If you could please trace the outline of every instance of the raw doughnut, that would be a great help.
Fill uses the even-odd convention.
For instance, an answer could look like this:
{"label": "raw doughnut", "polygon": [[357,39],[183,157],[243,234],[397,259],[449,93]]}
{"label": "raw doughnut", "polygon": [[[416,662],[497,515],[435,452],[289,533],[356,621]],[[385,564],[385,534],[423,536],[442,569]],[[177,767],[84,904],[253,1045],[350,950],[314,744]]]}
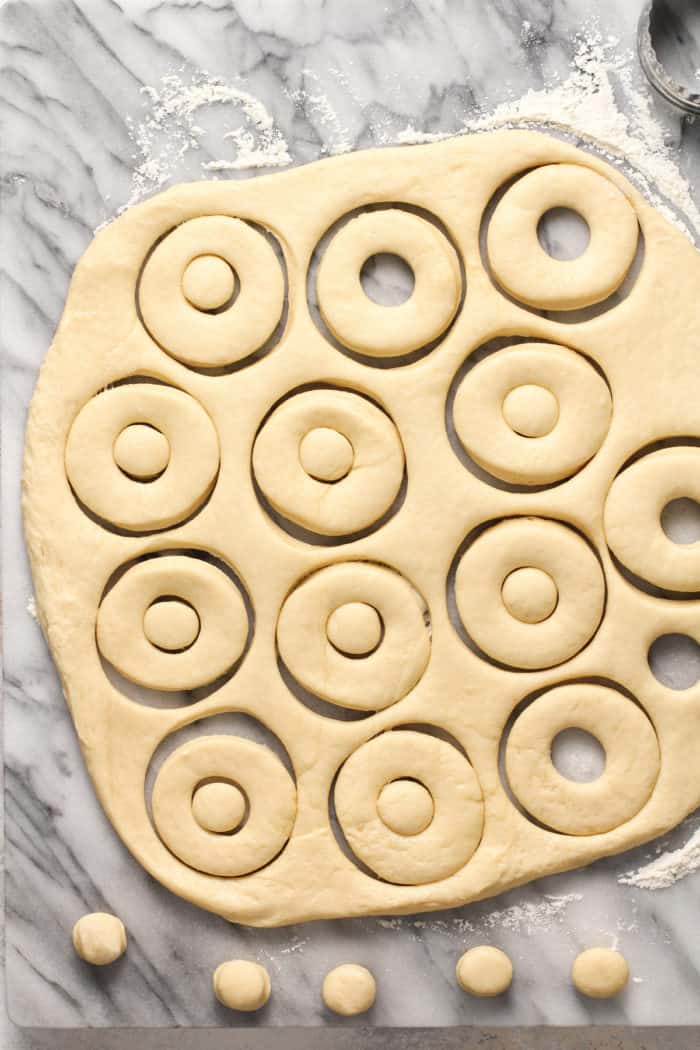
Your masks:
{"label": "raw doughnut", "polygon": [[506,953],[492,946],[483,945],[472,948],[462,955],[457,964],[456,973],[458,983],[464,991],[478,997],[492,997],[500,995],[507,991],[512,982],[513,972],[512,962]]}
{"label": "raw doughnut", "polygon": [[[588,168],[577,164],[555,164],[541,167],[524,175],[505,194],[496,207],[489,225],[487,239],[488,259],[494,276],[501,286],[515,298],[534,307],[549,310],[568,310],[586,306],[605,300],[621,285],[634,259],[638,238],[638,222],[633,208],[617,185]],[[563,261],[552,258],[538,242],[538,224],[543,215],[554,208],[568,208],[582,216],[588,224],[590,235],[588,246],[577,259]]]}
{"label": "raw doughnut", "polygon": [[[316,533],[335,536],[349,534],[373,525],[393,504],[400,490],[404,472],[404,456],[402,444],[393,422],[380,408],[358,394],[327,388],[299,393],[282,402],[266,420],[257,437],[253,451],[253,473],[258,485],[271,505],[286,518]],[[338,437],[314,436],[310,448],[306,441],[316,430],[331,431]],[[348,448],[336,438],[344,438]]]}
{"label": "raw doughnut", "polygon": [[592,948],[581,952],[575,960],[572,969],[572,981],[578,991],[591,998],[608,998],[619,994],[628,982],[629,970],[626,960],[622,954],[612,949]]}
{"label": "raw doughnut", "polygon": [[222,1005],[234,1010],[248,1012],[259,1010],[268,1002],[271,992],[271,983],[267,970],[260,964],[245,960],[230,960],[219,965],[213,974],[213,987],[215,996]]}
{"label": "raw doughnut", "polygon": [[371,972],[363,966],[355,964],[343,964],[330,971],[324,979],[322,991],[323,1000],[327,1008],[338,1014],[352,1016],[366,1012],[373,1006],[376,996],[376,982]]}
{"label": "raw doughnut", "polygon": [[[461,297],[461,276],[458,256],[447,238],[430,221],[403,210],[388,208],[365,213],[352,219],[333,236],[320,263],[317,280],[318,304],[325,323],[337,339],[350,349],[372,357],[390,357],[406,354],[422,347],[442,334],[455,316]],[[365,293],[360,278],[363,265],[371,257],[382,252],[397,255],[411,267],[415,282],[413,292],[405,302],[395,307],[376,304]]]}
{"label": "raw doughnut", "polygon": [[101,966],[110,964],[123,955],[127,946],[126,930],[122,921],[115,915],[97,912],[84,915],[75,923],[72,933],[72,940],[75,951],[84,961],[94,965]]}

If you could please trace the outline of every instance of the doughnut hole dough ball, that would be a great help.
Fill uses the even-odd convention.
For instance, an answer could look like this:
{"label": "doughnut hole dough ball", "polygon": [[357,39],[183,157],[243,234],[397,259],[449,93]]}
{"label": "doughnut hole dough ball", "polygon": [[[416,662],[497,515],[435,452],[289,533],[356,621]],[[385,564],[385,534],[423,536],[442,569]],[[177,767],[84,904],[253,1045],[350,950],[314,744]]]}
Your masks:
{"label": "doughnut hole dough ball", "polygon": [[434,817],[434,803],[429,791],[419,782],[408,779],[397,779],[387,784],[382,790],[377,800],[377,812],[383,823],[392,831],[400,835],[409,836],[418,834],[428,827]]}
{"label": "doughnut hole dough ball", "polygon": [[128,426],[117,436],[113,449],[114,460],[122,472],[139,480],[146,481],[154,478],[161,474],[167,466],[170,458],[170,446],[166,436],[152,426],[136,423]]}
{"label": "doughnut hole dough ball", "polygon": [[508,955],[496,947],[485,945],[472,948],[462,955],[456,966],[456,975],[458,983],[462,990],[478,997],[494,997],[505,993],[512,983],[513,973],[512,963]]}
{"label": "doughnut hole dough ball", "polygon": [[219,965],[213,974],[213,990],[218,1001],[230,1009],[243,1012],[252,1012],[260,1009],[268,1002],[271,992],[271,983],[267,970],[260,964],[245,960],[230,960]]}
{"label": "doughnut hole dough ball", "polygon": [[143,624],[145,637],[154,647],[170,652],[183,651],[191,646],[199,635],[200,623],[197,613],[188,603],[175,599],[168,599],[155,602],[145,611]]}
{"label": "doughnut hole dough ball", "polygon": [[354,454],[352,445],[344,435],[328,427],[315,427],[305,435],[299,447],[299,456],[302,467],[309,476],[323,482],[330,483],[340,480],[348,474],[353,464]]}
{"label": "doughnut hole dough ball", "polygon": [[612,399],[606,382],[581,354],[562,346],[535,342],[506,347],[489,355],[469,370],[458,385],[453,404],[453,422],[459,440],[470,457],[491,475],[509,483],[536,486],[559,482],[576,473],[597,453],[607,434],[612,416]]}
{"label": "doughnut hole dough ball", "polygon": [[[526,174],[507,190],[495,208],[487,233],[487,251],[490,268],[498,284],[515,299],[532,307],[547,310],[565,310],[586,307],[605,300],[620,287],[634,260],[639,236],[637,217],[631,205],[621,190],[605,177],[581,165],[563,163],[542,166]],[[555,208],[568,208],[582,216],[590,229],[589,244],[581,255],[572,260],[555,260],[539,243],[538,226],[543,214]]]}
{"label": "doughnut hole dough ball", "polygon": [[[453,319],[459,307],[462,283],[458,256],[447,238],[430,221],[403,210],[388,208],[364,213],[350,220],[333,236],[320,262],[317,281],[318,305],[324,321],[337,340],[351,350],[373,357],[395,357],[420,349],[442,335]],[[370,257],[384,253],[396,254],[410,266],[415,280],[413,292],[405,302],[395,307],[374,303],[363,290],[360,277],[363,265]]]}
{"label": "doughnut hole dough ball", "polygon": [[622,954],[612,949],[592,948],[579,953],[573,964],[571,976],[573,984],[580,993],[588,997],[601,999],[615,996],[623,990],[629,980],[629,970],[627,962]]}
{"label": "doughnut hole dough ball", "polygon": [[84,915],[75,923],[72,933],[72,940],[75,951],[84,961],[93,965],[101,966],[110,964],[122,956],[126,950],[127,944],[126,930],[122,921],[115,915],[97,912]]}
{"label": "doughnut hole dough ball", "polygon": [[556,607],[558,596],[556,584],[546,572],[536,568],[522,567],[512,571],[504,580],[502,588],[502,599],[509,613],[519,621],[532,624],[541,622],[549,617]]}
{"label": "doughnut hole dough ball", "polygon": [[192,812],[195,820],[204,830],[219,834],[234,832],[241,824],[244,818],[246,809],[246,799],[244,794],[235,784],[221,780],[205,783],[196,789],[192,798]]}
{"label": "doughnut hole dough ball", "polygon": [[325,977],[322,988],[322,997],[327,1008],[338,1014],[345,1016],[354,1016],[365,1012],[373,1006],[376,996],[376,982],[371,972],[363,966],[356,964],[343,964],[330,971]]}
{"label": "doughnut hole dough ball", "polygon": [[235,287],[235,275],[230,265],[223,259],[214,255],[202,255],[194,259],[186,268],[183,274],[182,283],[183,292],[187,300],[199,311],[213,311],[221,308],[232,298]]}
{"label": "doughnut hole dough ball", "polygon": [[332,645],[341,653],[354,656],[366,656],[377,648],[381,640],[383,628],[381,617],[374,607],[364,602],[348,602],[341,605],[330,614],[326,626],[326,633]]}

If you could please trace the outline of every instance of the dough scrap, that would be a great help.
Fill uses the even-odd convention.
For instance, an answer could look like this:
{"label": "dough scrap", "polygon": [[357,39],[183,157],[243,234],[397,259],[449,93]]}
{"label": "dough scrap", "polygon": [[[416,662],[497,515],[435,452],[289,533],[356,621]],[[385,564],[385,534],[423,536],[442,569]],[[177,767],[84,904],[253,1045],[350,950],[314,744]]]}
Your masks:
{"label": "dough scrap", "polygon": [[220,964],[215,971],[213,977],[214,994],[221,1004],[233,1010],[251,1012],[261,1009],[269,1000],[271,993],[271,981],[266,968],[255,962],[244,960],[231,960]]}
{"label": "dough scrap", "polygon": [[[76,269],[61,323],[40,375],[28,418],[23,485],[25,529],[39,611],[92,780],[105,812],[139,864],[179,896],[237,923],[268,926],[339,916],[402,914],[449,908],[637,846],[667,832],[699,806],[700,683],[676,693],[652,676],[646,654],[661,634],[698,635],[698,544],[673,545],[658,523],[665,501],[696,494],[700,404],[697,397],[700,264],[696,250],[613,168],[557,139],[532,132],[504,131],[421,146],[356,153],[257,179],[182,184],[126,212],[99,233]],[[550,765],[551,734],[571,723],[606,738],[607,766],[597,782],[573,785]],[[400,307],[379,306],[364,294],[359,274],[368,254],[399,254],[415,272],[415,291]],[[576,261],[553,260],[538,244],[538,218],[554,205],[580,209],[591,229],[590,244]],[[223,729],[228,713],[253,725],[255,740]]]}
{"label": "dough scrap", "polygon": [[75,951],[85,962],[98,966],[109,965],[123,955],[127,947],[127,937],[123,922],[115,915],[97,912],[84,915],[75,923],[72,933],[72,940]]}
{"label": "dough scrap", "polygon": [[376,983],[373,975],[367,968],[356,964],[342,964],[329,972],[325,977],[322,988],[323,1000],[327,1008],[338,1014],[345,1016],[352,1016],[364,1013],[373,1006],[376,996]]}
{"label": "dough scrap", "polygon": [[462,990],[478,997],[494,997],[505,993],[511,985],[513,976],[513,965],[508,955],[497,947],[482,945],[470,949],[460,957],[456,967],[457,981]]}
{"label": "dough scrap", "polygon": [[572,969],[572,981],[578,991],[587,997],[603,999],[615,996],[623,990],[629,980],[629,968],[626,960],[622,954],[612,949],[592,948],[581,952],[575,960]]}

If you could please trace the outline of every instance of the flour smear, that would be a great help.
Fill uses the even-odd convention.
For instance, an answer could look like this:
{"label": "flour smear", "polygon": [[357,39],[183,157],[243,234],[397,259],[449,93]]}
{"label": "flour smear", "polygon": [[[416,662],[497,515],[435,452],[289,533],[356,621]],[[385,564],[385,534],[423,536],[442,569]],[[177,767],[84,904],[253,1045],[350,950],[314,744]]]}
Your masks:
{"label": "flour smear", "polygon": [[652,890],[666,889],[682,879],[700,870],[700,829],[699,827],[681,848],[662,853],[653,860],[635,871],[626,873],[618,878],[618,883],[638,888]]}

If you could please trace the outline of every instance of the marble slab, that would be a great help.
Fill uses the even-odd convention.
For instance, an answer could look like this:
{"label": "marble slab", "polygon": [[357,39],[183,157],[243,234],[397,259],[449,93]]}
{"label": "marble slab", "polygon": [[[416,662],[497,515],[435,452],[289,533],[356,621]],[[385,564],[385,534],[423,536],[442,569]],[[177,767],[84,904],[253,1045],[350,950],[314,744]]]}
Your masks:
{"label": "marble slab", "polygon": [[[517,3],[373,2],[253,0],[163,3],[144,0],[45,0],[6,3],[0,12],[6,57],[0,99],[3,114],[2,309],[3,370],[2,425],[6,879],[6,977],[10,1018],[19,1025],[48,1027],[313,1026],[337,1024],[366,1026],[700,1024],[700,874],[659,893],[619,885],[616,878],[654,854],[653,846],[448,913],[407,918],[336,921],[262,931],[229,925],[173,896],[141,870],[109,826],[92,791],[52,662],[31,609],[31,585],[22,539],[18,502],[24,418],[37,373],[61,312],[72,268],[98,227],[134,195],[134,172],[144,161],[134,137],[143,121],[145,87],[172,73],[187,78],[205,69],[264,102],[296,165],[347,147],[387,143],[409,124],[430,132],[455,131],[478,104],[488,108],[570,70],[577,31],[594,14],[604,31],[632,45],[639,3],[550,0]],[[220,960],[244,956],[266,964],[275,989],[271,1004],[258,1015],[242,1020],[217,1005],[210,991],[211,974]],[[570,988],[569,969],[577,951],[591,945],[618,946],[630,960],[633,979],[623,995],[613,1002],[584,1001]],[[509,995],[492,1001],[469,1000],[454,984],[454,963],[463,949],[482,942],[498,944],[513,957],[517,977]],[[74,956],[69,941],[72,924],[84,911],[113,910],[125,920],[130,940],[127,957],[105,970],[90,969]],[[363,962],[376,974],[380,995],[370,1015],[345,1022],[322,1010],[319,987],[326,970],[343,961]],[[215,106],[202,116],[207,133],[173,165],[170,180],[203,177],[202,164],[227,156],[227,113]],[[670,111],[657,109],[687,173],[700,172],[700,139]],[[660,844],[665,848],[683,843],[700,822],[696,815]],[[217,177],[245,177],[251,169],[213,170]]]}

